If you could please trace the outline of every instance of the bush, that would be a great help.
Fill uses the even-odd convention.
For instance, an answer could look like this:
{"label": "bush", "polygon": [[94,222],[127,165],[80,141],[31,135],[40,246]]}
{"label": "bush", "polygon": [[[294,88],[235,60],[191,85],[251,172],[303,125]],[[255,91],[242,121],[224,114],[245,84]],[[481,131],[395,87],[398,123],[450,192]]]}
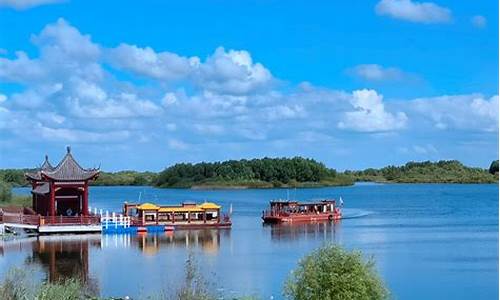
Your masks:
{"label": "bush", "polygon": [[387,299],[389,295],[387,290],[374,268],[374,264],[373,260],[365,261],[360,252],[355,251],[351,252],[344,250],[340,246],[326,245],[316,250],[312,253],[301,259],[298,266],[291,274],[287,280],[284,287],[284,294],[286,298],[296,300],[351,299]]}
{"label": "bush", "polygon": [[98,299],[81,281],[75,279],[69,279],[58,282],[51,283],[47,282],[38,282],[33,280],[33,274],[29,271],[17,268],[13,268],[8,272],[6,276],[0,284],[0,299],[5,300],[26,300],[30,299],[43,300],[50,300],[54,299],[63,300]]}
{"label": "bush", "polygon": [[496,160],[492,162],[489,168],[489,173],[494,174],[495,174],[499,172],[499,160]]}
{"label": "bush", "polygon": [[7,182],[0,181],[0,202],[8,202],[12,199],[12,195],[11,188],[10,184],[6,183]]}
{"label": "bush", "polygon": [[176,299],[181,300],[208,300],[217,299],[215,295],[210,292],[209,284],[199,272],[196,261],[193,254],[190,253],[186,262],[185,267],[185,279],[183,284],[177,292]]}

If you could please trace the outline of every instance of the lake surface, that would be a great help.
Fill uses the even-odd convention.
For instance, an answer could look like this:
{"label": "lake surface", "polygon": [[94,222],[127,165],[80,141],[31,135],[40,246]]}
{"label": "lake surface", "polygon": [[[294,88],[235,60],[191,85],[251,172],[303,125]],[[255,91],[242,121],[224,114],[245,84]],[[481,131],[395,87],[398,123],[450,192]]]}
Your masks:
{"label": "lake surface", "polygon": [[[182,280],[185,260],[189,252],[193,252],[203,273],[224,295],[258,295],[265,299],[280,299],[283,282],[302,256],[326,242],[338,243],[350,249],[359,249],[367,256],[373,256],[377,267],[395,298],[402,299],[498,299],[498,185],[482,185],[400,184],[396,185],[358,184],[351,187],[288,190],[289,197],[304,200],[319,198],[343,198],[345,219],[338,224],[324,223],[295,225],[263,226],[260,219],[261,211],[266,208],[270,199],[287,197],[287,189],[251,190],[197,190],[157,189],[149,187],[92,187],[90,191],[90,206],[119,212],[123,201],[135,202],[141,197],[141,202],[176,203],[188,200],[217,202],[227,210],[233,204],[233,229],[226,230],[177,231],[173,234],[139,236],[135,235],[86,235],[34,237],[0,242],[0,278],[12,266],[28,266],[41,276],[52,279],[75,275],[83,276],[104,296],[145,296],[176,286]],[[28,189],[20,188],[17,193],[29,193]]]}

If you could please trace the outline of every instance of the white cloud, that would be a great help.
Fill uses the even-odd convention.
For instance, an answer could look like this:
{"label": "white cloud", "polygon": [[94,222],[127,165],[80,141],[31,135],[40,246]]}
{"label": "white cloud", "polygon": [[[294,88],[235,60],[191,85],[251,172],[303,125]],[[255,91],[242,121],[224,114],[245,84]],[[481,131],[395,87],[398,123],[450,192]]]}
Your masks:
{"label": "white cloud", "polygon": [[338,127],[342,129],[349,129],[362,132],[372,132],[389,131],[401,129],[406,126],[407,118],[406,114],[404,112],[400,112],[393,114],[385,111],[383,100],[383,96],[378,94],[373,90],[368,90],[358,90],[353,92],[351,100],[351,104],[356,109],[353,111],[345,112],[342,121],[338,122]]}
{"label": "white cloud", "polygon": [[482,28],[486,27],[487,23],[487,21],[485,17],[480,15],[476,15],[471,18],[471,23],[474,27],[478,28]]}
{"label": "white cloud", "polygon": [[71,99],[71,113],[76,116],[82,118],[122,118],[141,117],[156,116],[161,114],[161,108],[151,101],[139,99],[135,94],[122,93],[113,98],[108,98],[100,104],[92,103],[87,103],[78,98]]}
{"label": "white cloud", "polygon": [[194,124],[193,127],[196,131],[203,134],[218,135],[224,133],[224,131],[225,131],[223,126],[215,124]]}
{"label": "white cloud", "polygon": [[169,92],[165,94],[161,101],[164,106],[167,107],[174,104],[178,103],[178,100],[176,95],[174,94],[176,93]]}
{"label": "white cloud", "polygon": [[2,103],[6,101],[8,97],[6,95],[2,94],[0,94],[0,103]]}
{"label": "white cloud", "polygon": [[54,4],[63,2],[63,0],[0,0],[0,7],[8,7],[13,8],[17,10],[23,10],[31,8],[38,6],[50,4]]}
{"label": "white cloud", "polygon": [[[331,140],[333,136],[340,139],[355,131],[384,139],[416,133],[446,134],[457,128],[478,132],[497,130],[498,114],[498,97],[467,96],[462,101],[459,96],[446,96],[451,99],[384,100],[380,94],[373,90],[344,91],[318,87],[306,82],[281,88],[273,83],[277,81],[264,66],[254,62],[249,52],[219,49],[202,62],[177,54],[122,44],[115,48],[107,48],[93,42],[90,36],[83,34],[60,18],[56,23],[45,26],[41,33],[32,38],[41,55],[30,57],[21,51],[14,57],[0,56],[0,82],[20,82],[25,88],[19,92],[4,94],[9,99],[0,102],[0,128],[3,134],[27,141],[26,132],[33,132],[39,140],[87,143],[107,142],[134,146],[137,142],[152,143],[159,140],[167,140],[167,146],[182,153],[194,151],[192,145],[211,145],[232,144],[239,148],[251,144],[263,149],[265,145],[277,145],[281,142],[288,149],[292,139],[294,144]],[[356,69],[367,79],[375,80],[399,79],[402,71],[377,65],[363,65]],[[124,61],[127,55],[110,64],[109,54],[118,49],[130,54],[130,62]],[[145,85],[143,80],[126,80],[123,71],[150,78]],[[426,151],[431,154],[431,149],[424,144],[407,147],[410,153]],[[80,48],[71,44],[82,44]]]}
{"label": "white cloud", "polygon": [[269,87],[272,81],[272,74],[261,63],[254,63],[249,52],[243,50],[241,51],[230,50],[226,52],[224,48],[220,47],[215,50],[214,54],[207,58],[205,62],[200,65],[198,73],[195,80],[201,88],[212,91],[225,94],[245,94],[255,92]]}
{"label": "white cloud", "polygon": [[170,149],[177,150],[185,150],[189,148],[189,145],[182,141],[177,139],[169,139],[168,142],[168,146]]}
{"label": "white cloud", "polygon": [[39,60],[33,60],[29,58],[25,52],[21,51],[16,51],[16,59],[11,59],[0,57],[0,79],[6,81],[22,83],[27,83],[45,78],[47,74]]}
{"label": "white cloud", "polygon": [[49,24],[43,29],[39,35],[32,37],[32,42],[39,47],[42,52],[42,57],[47,60],[52,60],[59,61],[65,59],[71,59],[72,63],[84,61],[94,61],[100,56],[101,52],[100,47],[91,41],[90,35],[84,35],[79,32],[80,31],[61,18],[59,18],[56,23]]}
{"label": "white cloud", "polygon": [[47,127],[40,125],[35,128],[42,138],[49,141],[66,142],[80,142],[84,141],[88,143],[102,143],[117,142],[122,141],[126,139],[130,136],[129,132],[124,130],[104,133],[86,131],[82,130],[63,128],[55,128]]}
{"label": "white cloud", "polygon": [[199,57],[193,57],[189,58],[180,56],[174,53],[168,52],[163,52],[157,53],[151,47],[140,48],[134,45],[121,44],[116,48],[110,49],[108,55],[109,61],[116,67],[121,69],[128,70],[134,73],[145,76],[161,80],[177,80],[185,78],[191,74],[193,68],[199,66]]}
{"label": "white cloud", "polygon": [[376,4],[375,10],[377,14],[407,21],[421,23],[446,23],[451,21],[452,17],[451,11],[447,8],[443,7],[431,2],[418,2],[410,0],[382,0]]}
{"label": "white cloud", "polygon": [[397,68],[391,67],[387,67],[387,68],[377,64],[365,64],[356,66],[349,71],[355,76],[365,80],[372,81],[400,80],[406,76],[402,71]]}
{"label": "white cloud", "polygon": [[428,144],[426,145],[414,145],[412,148],[415,153],[423,155],[436,154],[438,153],[438,151],[432,144]]}
{"label": "white cloud", "polygon": [[407,107],[409,113],[419,113],[418,117],[431,122],[435,128],[445,130],[459,129],[466,130],[493,131],[498,131],[499,113],[499,102],[497,94],[489,99],[479,95],[456,95],[454,96],[445,96],[430,98],[422,98],[413,100],[408,103],[409,107]]}
{"label": "white cloud", "polygon": [[300,118],[305,116],[305,110],[303,106],[296,104],[292,105],[279,105],[273,106],[266,108],[266,115],[269,120],[274,120],[291,119]]}

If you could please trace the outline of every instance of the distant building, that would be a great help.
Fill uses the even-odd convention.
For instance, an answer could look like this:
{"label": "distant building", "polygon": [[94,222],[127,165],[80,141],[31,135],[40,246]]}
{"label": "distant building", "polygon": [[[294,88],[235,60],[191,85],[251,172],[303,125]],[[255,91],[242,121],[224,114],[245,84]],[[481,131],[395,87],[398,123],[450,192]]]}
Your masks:
{"label": "distant building", "polygon": [[32,186],[32,202],[33,210],[38,214],[42,216],[88,216],[88,198],[89,180],[95,180],[99,175],[100,169],[84,169],[78,164],[72,155],[70,147],[67,147],[67,152],[63,159],[54,168],[50,163],[47,155],[41,167],[37,171],[25,173],[25,176]]}

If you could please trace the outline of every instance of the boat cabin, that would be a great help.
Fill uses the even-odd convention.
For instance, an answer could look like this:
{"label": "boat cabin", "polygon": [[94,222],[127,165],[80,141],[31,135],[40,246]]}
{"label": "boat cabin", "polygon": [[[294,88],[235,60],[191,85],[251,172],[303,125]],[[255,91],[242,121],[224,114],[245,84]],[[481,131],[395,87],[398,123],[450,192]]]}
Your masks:
{"label": "boat cabin", "polygon": [[123,212],[125,216],[129,216],[134,218],[143,225],[162,224],[218,224],[222,221],[227,221],[228,217],[222,218],[221,213],[221,206],[211,202],[205,202],[201,204],[197,204],[193,202],[185,202],[180,205],[156,205],[151,203],[133,204],[125,203],[124,205]]}
{"label": "boat cabin", "polygon": [[306,214],[313,213],[321,213],[334,212],[336,205],[335,200],[323,200],[319,202],[304,203],[300,203],[297,201],[289,201],[277,200],[270,202],[270,210],[274,212],[293,213],[302,213]]}
{"label": "boat cabin", "polygon": [[269,209],[262,212],[262,218],[265,223],[298,222],[301,221],[317,221],[328,220],[333,221],[338,220],[343,216],[340,208],[336,206],[336,200],[324,200],[312,202],[307,202],[289,201],[279,200],[271,201]]}

